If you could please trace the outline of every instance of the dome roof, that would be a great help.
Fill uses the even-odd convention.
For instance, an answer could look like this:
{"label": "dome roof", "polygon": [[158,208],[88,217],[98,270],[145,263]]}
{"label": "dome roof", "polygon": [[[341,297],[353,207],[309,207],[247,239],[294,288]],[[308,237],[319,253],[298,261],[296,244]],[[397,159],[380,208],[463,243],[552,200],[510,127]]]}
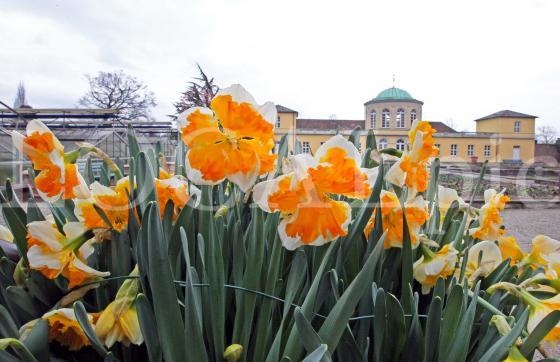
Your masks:
{"label": "dome roof", "polygon": [[376,100],[390,100],[388,99],[395,100],[413,100],[412,96],[406,91],[402,89],[394,87],[393,87],[386,89],[379,93],[375,99]]}

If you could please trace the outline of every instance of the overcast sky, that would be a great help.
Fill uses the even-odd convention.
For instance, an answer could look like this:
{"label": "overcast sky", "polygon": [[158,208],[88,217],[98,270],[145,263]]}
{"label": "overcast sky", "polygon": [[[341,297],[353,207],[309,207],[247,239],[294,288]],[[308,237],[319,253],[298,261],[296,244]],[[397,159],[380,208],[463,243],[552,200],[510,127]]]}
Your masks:
{"label": "overcast sky", "polygon": [[87,88],[85,74],[122,69],[144,81],[156,94],[158,105],[154,112],[158,120],[165,120],[189,78],[196,75],[196,61],[223,86],[240,82],[261,102],[268,100],[298,110],[301,117],[327,117],[333,113],[340,119],[363,119],[363,103],[392,85],[392,75],[396,73],[396,84],[424,102],[424,119],[438,121],[452,119],[457,129],[475,130],[473,119],[504,109],[539,115],[538,125],[553,125],[560,130],[560,0],[457,1],[371,0],[307,1],[303,0],[259,1],[209,0],[204,1],[138,0],[103,1],[59,0],[0,1],[0,100],[12,103],[19,81],[25,82],[29,103],[35,107],[66,107],[75,105]]}

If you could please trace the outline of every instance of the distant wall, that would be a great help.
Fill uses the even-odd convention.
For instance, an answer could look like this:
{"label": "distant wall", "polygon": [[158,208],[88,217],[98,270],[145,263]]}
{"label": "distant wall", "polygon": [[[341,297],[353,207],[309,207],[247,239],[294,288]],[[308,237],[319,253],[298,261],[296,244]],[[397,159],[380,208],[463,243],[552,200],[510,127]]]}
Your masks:
{"label": "distant wall", "polygon": [[560,142],[558,141],[554,144],[535,144],[535,162],[545,163],[548,166],[560,166]]}

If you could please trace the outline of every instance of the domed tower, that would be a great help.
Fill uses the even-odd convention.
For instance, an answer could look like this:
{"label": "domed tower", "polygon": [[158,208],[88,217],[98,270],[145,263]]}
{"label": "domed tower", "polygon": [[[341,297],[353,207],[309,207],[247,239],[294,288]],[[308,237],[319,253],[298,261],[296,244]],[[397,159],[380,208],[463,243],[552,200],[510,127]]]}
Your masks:
{"label": "domed tower", "polygon": [[377,96],[364,104],[365,108],[365,127],[367,130],[372,129],[380,131],[391,130],[401,131],[409,129],[414,119],[422,119],[422,108],[423,102],[415,99],[407,91],[393,86],[380,92]]}

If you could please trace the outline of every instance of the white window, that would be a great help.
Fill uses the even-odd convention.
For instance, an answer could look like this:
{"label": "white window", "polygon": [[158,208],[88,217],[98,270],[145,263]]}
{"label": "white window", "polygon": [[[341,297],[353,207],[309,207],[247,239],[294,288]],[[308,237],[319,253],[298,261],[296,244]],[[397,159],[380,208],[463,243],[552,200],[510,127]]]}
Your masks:
{"label": "white window", "polygon": [[388,144],[386,139],[381,139],[378,144],[379,149],[381,150],[387,148],[387,146]]}
{"label": "white window", "polygon": [[405,112],[403,108],[397,110],[396,119],[396,127],[399,128],[404,128],[405,126]]}
{"label": "white window", "polygon": [[396,143],[396,149],[400,151],[404,151],[405,149],[405,143],[402,139],[398,139]]}
{"label": "white window", "polygon": [[474,145],[470,145],[470,143],[467,147],[467,155],[470,156],[474,156]]}
{"label": "white window", "polygon": [[486,157],[490,157],[491,155],[491,146],[489,145],[485,145],[484,148],[484,156]]}
{"label": "white window", "polygon": [[382,123],[381,127],[384,128],[389,128],[390,126],[390,112],[388,109],[384,109],[382,112]]}
{"label": "white window", "polygon": [[374,111],[373,110],[370,114],[370,128],[375,128],[376,126],[376,112]]}
{"label": "white window", "polygon": [[520,121],[515,121],[514,126],[514,132],[516,133],[520,133],[520,129],[521,123]]}
{"label": "white window", "polygon": [[303,141],[302,144],[302,152],[305,153],[310,153],[311,149],[310,151],[310,145],[308,141]]}
{"label": "white window", "polygon": [[416,109],[413,109],[411,112],[411,123],[413,123],[417,118],[417,114]]}
{"label": "white window", "polygon": [[282,127],[281,126],[280,116],[277,116],[275,127],[278,128]]}
{"label": "white window", "polygon": [[435,147],[439,149],[440,148],[440,144],[434,144]]}
{"label": "white window", "polygon": [[457,144],[452,144],[450,150],[451,157],[452,156],[457,156]]}

